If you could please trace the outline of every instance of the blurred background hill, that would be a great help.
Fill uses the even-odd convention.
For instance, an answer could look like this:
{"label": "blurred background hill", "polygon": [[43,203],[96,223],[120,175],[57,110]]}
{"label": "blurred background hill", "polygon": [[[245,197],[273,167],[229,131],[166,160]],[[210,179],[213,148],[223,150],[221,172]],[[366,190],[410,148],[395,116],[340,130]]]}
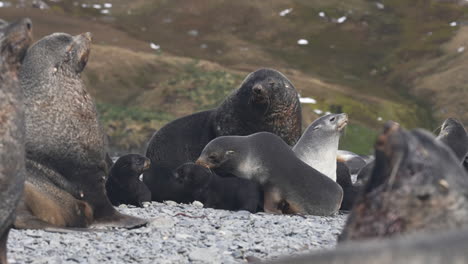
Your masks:
{"label": "blurred background hill", "polygon": [[468,0],[379,0],[273,0],[269,1],[251,0],[224,1],[204,0],[193,1],[175,0],[92,0],[88,1],[56,0],[0,0],[0,17],[8,21],[28,16],[33,20],[35,40],[57,31],[75,34],[88,31],[93,33],[94,38],[90,61],[83,75],[89,90],[95,98],[114,152],[143,152],[147,141],[154,131],[169,121],[194,112],[215,107],[228,94],[239,85],[248,73],[262,67],[279,69],[291,80],[302,97],[314,98],[315,103],[303,103],[304,127],[324,112],[345,112],[349,114],[351,122],[342,141],[342,148],[365,154],[370,153],[375,135],[385,120],[395,120],[408,128],[421,127],[434,130],[445,117],[453,116],[468,124],[468,108],[465,98],[468,88]]}

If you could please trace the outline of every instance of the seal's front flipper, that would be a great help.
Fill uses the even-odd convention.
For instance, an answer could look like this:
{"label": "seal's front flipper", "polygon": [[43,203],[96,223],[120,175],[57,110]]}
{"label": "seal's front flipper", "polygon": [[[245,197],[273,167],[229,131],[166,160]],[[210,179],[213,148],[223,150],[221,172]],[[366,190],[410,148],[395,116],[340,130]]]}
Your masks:
{"label": "seal's front flipper", "polygon": [[128,215],[122,214],[116,211],[113,215],[108,216],[101,218],[95,220],[91,227],[93,228],[106,227],[113,227],[130,229],[134,229],[142,227],[147,225],[149,221],[149,220],[136,217]]}

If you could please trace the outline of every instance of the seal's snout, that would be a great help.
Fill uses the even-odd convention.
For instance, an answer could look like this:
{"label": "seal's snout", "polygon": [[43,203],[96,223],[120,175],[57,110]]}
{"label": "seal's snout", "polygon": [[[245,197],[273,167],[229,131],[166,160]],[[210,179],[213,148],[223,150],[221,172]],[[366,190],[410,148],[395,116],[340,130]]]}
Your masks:
{"label": "seal's snout", "polygon": [[92,40],[92,33],[88,32],[84,33],[82,33],[81,36],[85,38],[87,41],[91,42]]}
{"label": "seal's snout", "polygon": [[150,168],[151,163],[150,159],[146,158],[144,162],[144,170],[146,170]]}
{"label": "seal's snout", "polygon": [[200,158],[194,163],[205,168],[210,169],[214,166],[213,165],[205,161],[201,158]]}
{"label": "seal's snout", "polygon": [[264,89],[262,85],[260,84],[256,84],[252,89],[253,93],[257,95],[261,95],[264,94]]}
{"label": "seal's snout", "polygon": [[337,130],[340,131],[342,130],[347,126],[348,122],[348,115],[345,113],[343,113],[339,115],[337,125]]}

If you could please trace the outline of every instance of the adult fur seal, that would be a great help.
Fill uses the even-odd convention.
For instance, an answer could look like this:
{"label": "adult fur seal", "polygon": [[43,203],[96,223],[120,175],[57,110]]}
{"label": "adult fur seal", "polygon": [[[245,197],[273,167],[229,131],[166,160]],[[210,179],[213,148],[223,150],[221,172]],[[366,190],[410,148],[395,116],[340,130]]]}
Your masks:
{"label": "adult fur seal", "polygon": [[209,168],[218,168],[228,173],[244,178],[253,180],[261,184],[264,190],[264,209],[268,212],[297,213],[319,215],[330,215],[338,211],[343,197],[343,190],[337,183],[300,160],[291,149],[280,137],[268,132],[261,132],[248,136],[225,136],[214,139],[206,146],[196,163]]}
{"label": "adult fur seal", "polygon": [[335,181],[336,181],[336,164],[339,141],[341,134],[341,132],[347,124],[348,118],[346,114],[329,114],[316,119],[306,130],[293,148],[294,153],[296,153],[297,157],[318,171]]}
{"label": "adult fur seal", "polygon": [[7,263],[6,252],[6,244],[9,231],[13,223],[15,217],[14,213],[23,190],[23,185],[25,176],[24,153],[24,116],[22,103],[22,94],[18,81],[18,71],[25,53],[31,42],[32,38],[32,22],[28,19],[23,19],[17,22],[9,24],[4,21],[0,21],[0,263]]}
{"label": "adult fur seal", "polygon": [[143,156],[136,154],[128,154],[119,158],[111,168],[106,184],[107,195],[113,205],[117,206],[121,204],[129,204],[141,207],[143,207],[143,202],[151,201],[151,193],[140,177],[144,171],[148,169],[150,165],[150,160]]}
{"label": "adult fur seal", "polygon": [[188,189],[192,192],[193,199],[202,202],[205,207],[218,209],[233,210],[231,211],[245,210],[254,213],[258,211],[258,209],[263,207],[263,200],[261,188],[258,183],[246,179],[235,177],[221,177],[204,167],[191,163],[186,163],[177,168],[175,175],[176,179]]}
{"label": "adult fur seal", "polygon": [[400,234],[406,234],[423,230],[427,231],[444,230],[468,225],[468,203],[467,199],[468,185],[468,177],[458,163],[457,158],[447,146],[437,140],[431,133],[420,129],[407,132],[394,123],[387,123],[382,134],[378,137],[375,149],[375,165],[371,176],[356,202],[341,235],[339,240],[358,240],[375,237],[385,237]]}
{"label": "adult fur seal", "polygon": [[463,162],[468,152],[468,136],[466,132],[465,128],[461,122],[454,118],[447,118],[441,126],[441,130],[438,136],[437,135],[437,139],[446,144],[455,154],[460,162]]}
{"label": "adult fur seal", "polygon": [[190,202],[190,195],[184,193],[180,186],[174,182],[172,172],[179,166],[187,162],[193,162],[200,154],[206,144],[216,137],[228,135],[247,135],[262,131],[267,131],[279,135],[288,145],[294,145],[301,134],[301,109],[298,94],[291,82],[280,72],[270,69],[260,69],[248,75],[239,88],[234,91],[215,109],[197,113],[172,121],[155,133],[151,139],[147,149],[146,156],[151,159],[152,163],[151,169],[144,174],[144,181],[152,192],[152,199],[157,201],[168,200],[174,200],[180,202]]}
{"label": "adult fur seal", "polygon": [[[49,194],[54,191],[56,186],[60,190],[69,194],[74,198],[88,204],[92,210],[93,219],[91,223],[119,226],[136,226],[146,222],[141,219],[120,214],[112,206],[105,193],[105,182],[108,171],[106,161],[107,141],[98,119],[95,104],[86,89],[80,77],[81,73],[85,67],[90,53],[91,33],[84,33],[76,36],[72,36],[64,33],[54,33],[39,40],[27,52],[20,74],[20,83],[24,93],[25,105],[26,147],[26,158],[48,168],[45,176],[47,184],[35,185],[37,175],[37,166],[30,166],[27,172],[26,186],[33,186],[43,194]],[[28,219],[39,218],[30,222],[37,229],[36,223],[41,221],[50,223],[46,217],[33,213],[41,210],[44,203],[26,199],[30,195],[26,192],[24,201],[32,201],[26,204],[32,214],[21,219]],[[60,205],[57,209],[66,211],[66,205],[59,200],[53,200]],[[28,223],[23,221],[22,226],[28,228]]]}

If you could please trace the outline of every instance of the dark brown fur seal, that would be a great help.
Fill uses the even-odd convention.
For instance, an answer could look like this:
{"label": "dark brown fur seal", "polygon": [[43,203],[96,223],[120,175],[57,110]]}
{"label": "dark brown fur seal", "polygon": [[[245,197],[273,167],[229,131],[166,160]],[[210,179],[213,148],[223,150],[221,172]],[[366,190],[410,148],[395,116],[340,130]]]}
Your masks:
{"label": "dark brown fur seal", "polygon": [[14,213],[22,193],[25,174],[24,155],[24,110],[22,104],[22,93],[18,81],[18,71],[25,53],[31,42],[32,38],[32,22],[28,19],[23,19],[17,22],[9,24],[2,20],[0,23],[0,263],[7,263],[6,252],[6,244],[9,231],[13,223],[15,217]]}
{"label": "dark brown fur seal", "polygon": [[143,207],[143,202],[147,202],[151,201],[151,193],[140,177],[144,171],[150,168],[150,160],[143,156],[136,154],[128,154],[119,158],[111,168],[106,184],[107,195],[113,205],[117,206],[121,204],[129,204],[141,207]]}
{"label": "dark brown fur seal", "polygon": [[193,199],[203,203],[205,207],[217,209],[222,209],[234,211],[245,210],[254,213],[263,207],[262,198],[263,193],[259,184],[246,179],[235,177],[221,177],[204,167],[191,163],[186,163],[177,168],[175,175],[177,181],[179,182],[192,193]]}
{"label": "dark brown fur seal", "polygon": [[[115,226],[138,226],[146,221],[118,213],[108,199],[105,193],[105,182],[108,171],[106,160],[107,145],[106,138],[98,119],[95,104],[83,83],[80,76],[86,65],[90,53],[91,37],[90,32],[74,36],[63,33],[54,33],[39,40],[28,50],[20,74],[20,83],[24,92],[25,104],[26,144],[26,157],[40,166],[28,166],[26,186],[34,186],[25,191],[35,190],[43,194],[49,194],[58,190],[64,192],[58,196],[50,196],[62,211],[56,214],[65,213],[67,204],[56,198],[51,197],[64,197],[68,194],[75,199],[85,203],[92,209],[92,224],[103,224]],[[34,213],[42,210],[44,203],[26,199],[30,194],[26,192],[24,200],[29,211],[22,210],[19,212],[32,212],[37,221],[33,221],[31,214],[19,219],[29,219],[30,222],[22,222],[21,227],[31,227],[38,228],[37,222],[50,222],[47,217]],[[37,170],[41,165],[49,170],[39,170],[45,172],[41,186],[36,178],[42,177]]]}
{"label": "dark brown fur seal", "polygon": [[144,181],[152,192],[152,199],[157,201],[170,200],[181,202],[190,202],[190,195],[183,192],[183,188],[174,182],[172,172],[179,166],[187,162],[193,162],[200,154],[206,144],[216,137],[228,135],[247,135],[262,131],[267,131],[279,135],[288,145],[294,145],[301,134],[301,109],[298,94],[291,82],[280,72],[270,69],[260,69],[248,75],[239,88],[226,98],[217,108],[180,118],[169,123],[154,134],[149,143],[146,154],[153,164],[150,170],[144,174]]}
{"label": "dark brown fur seal", "polygon": [[343,190],[337,183],[300,160],[288,145],[277,135],[267,132],[261,132],[246,136],[225,136],[214,139],[206,146],[196,163],[209,168],[218,168],[233,175],[258,182],[264,187],[264,208],[265,212],[297,214],[330,215],[338,211],[343,197]]}
{"label": "dark brown fur seal", "polygon": [[445,230],[468,225],[468,203],[467,199],[468,185],[468,178],[452,151],[444,144],[440,142],[429,132],[422,130],[405,131],[394,123],[387,123],[382,134],[378,138],[376,145],[375,160],[375,165],[371,176],[356,202],[340,237],[340,241],[351,240],[359,240],[380,237],[386,237],[420,231],[432,232],[438,230]]}

